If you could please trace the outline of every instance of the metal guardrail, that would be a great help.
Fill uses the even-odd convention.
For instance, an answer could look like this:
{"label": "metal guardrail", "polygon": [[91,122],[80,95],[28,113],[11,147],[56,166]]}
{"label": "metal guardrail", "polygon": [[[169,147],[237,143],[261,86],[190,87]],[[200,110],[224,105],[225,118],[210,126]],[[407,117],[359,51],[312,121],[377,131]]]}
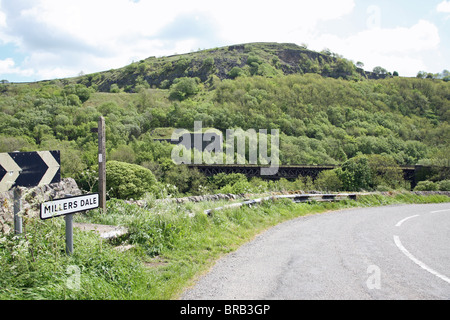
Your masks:
{"label": "metal guardrail", "polygon": [[352,200],[356,200],[358,194],[350,194],[346,193],[344,194],[304,194],[282,195],[270,196],[257,199],[247,200],[243,202],[237,203],[232,204],[212,209],[208,209],[204,211],[205,214],[210,215],[215,211],[234,208],[238,208],[244,206],[249,206],[256,205],[262,202],[277,199],[292,199],[295,203],[299,203],[313,201],[320,202],[337,201],[349,199]]}

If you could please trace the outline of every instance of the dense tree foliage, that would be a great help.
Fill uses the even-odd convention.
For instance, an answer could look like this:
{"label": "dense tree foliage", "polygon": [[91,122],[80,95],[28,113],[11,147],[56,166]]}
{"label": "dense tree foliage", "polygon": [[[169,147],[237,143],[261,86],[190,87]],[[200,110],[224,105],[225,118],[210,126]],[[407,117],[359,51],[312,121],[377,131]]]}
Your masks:
{"label": "dense tree foliage", "polygon": [[[99,115],[105,116],[107,128],[107,159],[139,165],[150,170],[160,183],[177,187],[178,193],[198,193],[219,190],[226,187],[236,190],[246,190],[256,186],[256,181],[232,180],[223,185],[224,177],[209,181],[197,172],[176,166],[171,160],[172,145],[154,139],[169,139],[174,128],[193,130],[194,121],[202,121],[203,128],[215,128],[223,132],[228,129],[280,129],[280,161],[282,165],[305,164],[329,164],[342,165],[340,171],[323,173],[316,182],[329,190],[344,189],[348,190],[403,187],[403,183],[397,166],[418,164],[450,166],[450,83],[440,79],[389,77],[376,80],[323,77],[324,72],[353,74],[357,68],[347,60],[337,57],[332,61],[329,51],[317,56],[317,62],[305,59],[299,68],[311,73],[285,75],[279,72],[281,61],[275,54],[263,56],[245,52],[245,58],[240,67],[230,65],[228,70],[221,70],[230,78],[222,80],[212,73],[224,68],[217,57],[206,59],[196,67],[207,75],[205,79],[190,77],[188,72],[175,79],[169,79],[157,89],[151,88],[145,77],[136,78],[136,84],[129,90],[119,82],[107,92],[99,92],[99,85],[94,84],[107,76],[98,74],[84,76],[75,83],[66,79],[27,84],[0,83],[0,152],[43,150],[61,150],[62,175],[74,177],[83,187],[92,189],[92,181],[86,174],[96,168],[97,137],[90,129],[96,127]],[[181,59],[165,65],[166,73],[192,68],[192,61]],[[139,72],[151,73],[153,69],[147,62],[126,67],[120,72],[128,72],[131,78]],[[434,181],[449,179],[447,174],[435,174]],[[327,72],[326,64],[334,64]],[[385,73],[380,68],[374,71]]]}

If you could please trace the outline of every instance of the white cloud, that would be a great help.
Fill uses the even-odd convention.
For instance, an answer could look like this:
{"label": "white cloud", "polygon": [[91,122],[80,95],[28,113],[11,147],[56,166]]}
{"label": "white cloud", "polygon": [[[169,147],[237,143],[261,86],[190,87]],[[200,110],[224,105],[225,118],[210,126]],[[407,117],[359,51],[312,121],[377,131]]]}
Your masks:
{"label": "white cloud", "polygon": [[230,0],[226,2],[203,0],[184,1],[180,0],[153,1],[107,0],[22,0],[8,2],[2,1],[0,15],[0,35],[4,42],[14,42],[23,53],[27,53],[28,58],[23,67],[37,70],[38,76],[74,76],[82,70],[87,73],[121,67],[131,62],[151,56],[160,56],[229,44],[260,41],[292,42],[302,43],[307,34],[314,33],[318,22],[340,18],[351,12],[355,5],[354,0],[296,0],[280,0],[276,2],[266,0],[254,1]]}
{"label": "white cloud", "polygon": [[0,60],[0,74],[3,73],[9,73],[9,71],[13,68],[15,63],[14,63],[13,59],[9,58],[8,59],[2,60]]}
{"label": "white cloud", "polygon": [[279,0],[275,2],[266,0],[257,2],[249,1],[232,0],[223,5],[209,8],[208,12],[210,12],[220,27],[220,35],[228,42],[240,43],[247,42],[263,41],[292,42],[300,43],[304,34],[313,32],[319,22],[328,20],[337,19],[351,12],[355,5],[353,0],[343,0],[339,1],[327,0],[308,1],[304,0],[298,1]]}
{"label": "white cloud", "polygon": [[14,60],[11,58],[6,58],[8,59],[0,60],[0,75],[11,75],[11,74],[23,76],[28,77],[28,76],[32,76],[34,72],[30,69],[24,69],[16,67]]}
{"label": "white cloud", "polygon": [[2,27],[6,27],[6,16],[1,10],[0,12],[0,28]]}
{"label": "white cloud", "polygon": [[438,12],[445,13],[450,13],[450,1],[444,1],[438,4],[436,9]]}
{"label": "white cloud", "polygon": [[[132,62],[152,56],[161,56],[230,44],[263,41],[307,43],[311,49],[319,51],[326,47],[354,61],[364,61],[367,70],[379,64],[390,70],[396,70],[406,74],[413,64],[415,70],[427,69],[422,54],[439,48],[440,40],[438,29],[433,23],[423,20],[408,28],[383,29],[379,28],[363,30],[347,37],[339,37],[331,33],[319,33],[320,22],[344,19],[355,10],[355,0],[279,0],[275,2],[266,0],[253,1],[231,0],[224,2],[205,0],[172,0],[160,1],[142,0],[138,1],[124,0],[0,0],[0,43],[13,43],[21,53],[27,57],[20,67],[29,72],[35,70],[34,77],[45,78],[75,76],[81,71],[89,73],[122,67]],[[11,64],[10,60],[2,60],[3,69],[19,71],[19,66]],[[436,7],[439,12],[449,12],[450,1],[443,1]]]}
{"label": "white cloud", "polygon": [[319,37],[309,39],[310,47],[315,47],[316,50],[322,50],[325,46],[349,59],[364,62],[366,70],[371,70],[376,66],[382,66],[391,71],[397,70],[401,75],[410,76],[415,76],[418,70],[428,69],[423,57],[427,53],[435,51],[439,48],[440,41],[439,30],[433,23],[425,20],[421,20],[409,28],[401,27],[386,29],[377,28],[364,30],[346,38],[342,38],[331,34],[324,34]]}

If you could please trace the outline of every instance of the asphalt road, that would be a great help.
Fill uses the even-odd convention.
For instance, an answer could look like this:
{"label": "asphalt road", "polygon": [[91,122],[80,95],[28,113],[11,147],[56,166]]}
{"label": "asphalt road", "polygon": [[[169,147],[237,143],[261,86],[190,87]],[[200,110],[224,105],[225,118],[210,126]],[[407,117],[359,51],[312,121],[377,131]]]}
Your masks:
{"label": "asphalt road", "polygon": [[450,300],[450,203],[426,205],[404,205],[346,210],[302,217],[286,222],[268,230],[237,250],[218,261],[208,274],[199,279],[196,285],[185,292],[181,299],[226,300],[332,300],[336,299],[367,300],[396,300],[437,299]]}

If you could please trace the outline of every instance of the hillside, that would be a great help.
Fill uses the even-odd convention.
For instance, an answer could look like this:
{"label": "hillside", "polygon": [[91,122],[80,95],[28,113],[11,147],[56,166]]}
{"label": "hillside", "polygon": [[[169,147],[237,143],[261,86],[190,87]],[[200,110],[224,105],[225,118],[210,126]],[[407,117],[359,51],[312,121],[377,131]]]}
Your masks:
{"label": "hillside", "polygon": [[[387,166],[426,164],[450,165],[450,83],[442,80],[380,76],[364,71],[344,58],[328,52],[317,53],[292,44],[252,43],[159,58],[152,57],[118,69],[72,78],[24,84],[0,84],[0,152],[46,150],[61,150],[62,176],[75,178],[84,188],[95,188],[95,171],[97,164],[97,136],[90,131],[97,126],[97,119],[101,115],[105,116],[107,127],[107,159],[139,165],[151,170],[159,182],[177,186],[179,194],[208,192],[208,182],[204,177],[174,165],[171,159],[172,145],[153,141],[158,138],[169,138],[174,128],[193,130],[194,121],[202,121],[203,128],[214,128],[223,131],[234,128],[280,130],[280,164],[344,164],[363,155],[368,156],[370,161]],[[369,188],[376,188],[378,184],[397,188],[400,182],[386,181],[386,177],[370,183]],[[445,178],[440,173],[431,178],[437,180]]]}
{"label": "hillside", "polygon": [[340,56],[329,51],[316,52],[294,44],[262,43],[250,43],[223,47],[185,54],[158,58],[153,57],[133,63],[123,68],[87,75],[73,80],[78,83],[82,83],[89,87],[93,86],[101,92],[110,92],[112,84],[117,84],[119,89],[123,89],[127,92],[137,92],[139,87],[143,85],[155,88],[168,88],[175,79],[183,77],[199,78],[201,82],[213,81],[214,76],[220,79],[233,79],[239,75],[252,76],[256,75],[272,77],[278,75],[314,73],[327,77],[349,79],[377,79],[386,77],[386,74],[377,74],[358,68],[351,62]]}

